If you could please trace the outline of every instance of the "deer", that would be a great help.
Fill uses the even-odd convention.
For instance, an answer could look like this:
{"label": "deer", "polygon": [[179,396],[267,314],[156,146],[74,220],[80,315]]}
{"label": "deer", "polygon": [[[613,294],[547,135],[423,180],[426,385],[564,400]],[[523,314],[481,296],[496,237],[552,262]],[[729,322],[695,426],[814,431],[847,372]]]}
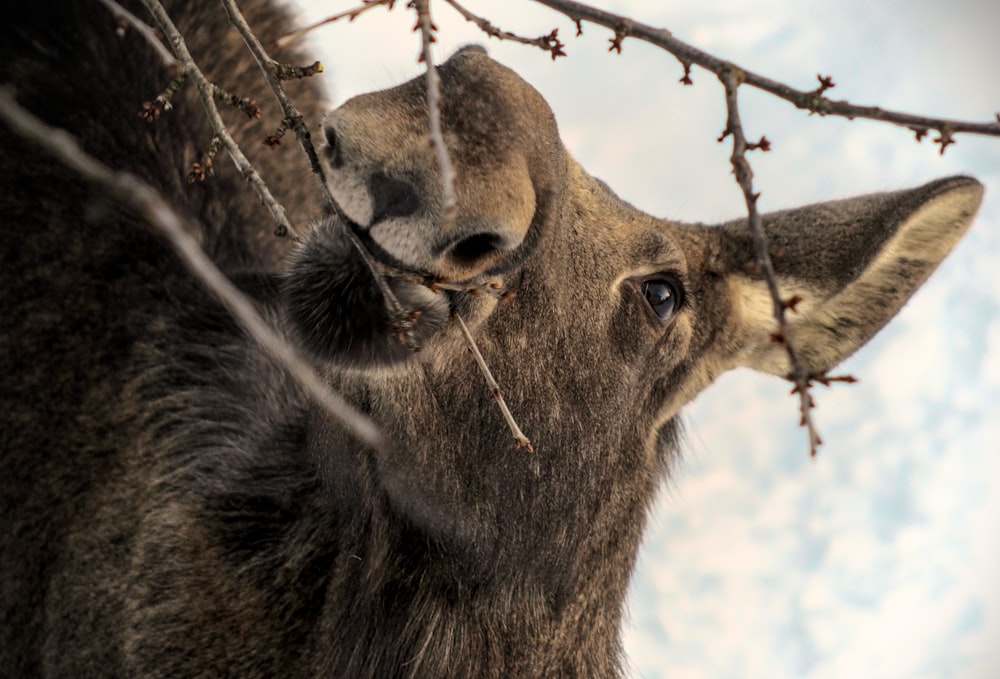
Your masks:
{"label": "deer", "polygon": [[[390,444],[369,446],[315,403],[244,331],[138,214],[36,150],[29,141],[0,127],[3,229],[0,442],[0,675],[10,677],[618,677],[625,671],[620,629],[627,590],[652,502],[680,454],[679,412],[724,372],[740,366],[783,377],[790,371],[788,354],[775,340],[772,305],[744,218],[716,225],[678,223],[644,214],[585,171],[564,147],[550,106],[529,83],[476,47],[463,48],[439,66],[443,136],[456,169],[454,214],[447,218],[441,177],[429,137],[427,96],[421,79],[353,98],[322,116],[320,156],[334,208],[324,210],[302,155],[288,145],[252,158],[296,219],[313,219],[309,233],[289,247],[269,236],[270,220],[235,170],[219,162],[210,181],[188,185],[183,175],[212,136],[188,87],[152,126],[134,111],[155,92],[162,65],[134,30],[119,36],[113,17],[94,2],[20,2],[0,30],[2,77],[29,111],[72,134],[99,160],[142,177],[198,227],[196,238],[291,344],[303,347],[329,387],[373,420]],[[872,338],[923,284],[971,226],[984,191],[978,180],[958,175],[921,185],[764,214],[779,288],[800,300],[787,318],[805,370],[824,375]],[[265,118],[280,117],[222,11],[177,0],[166,5],[211,76],[259,102]],[[492,368],[535,451],[516,446],[466,346],[459,317]],[[291,21],[273,2],[257,0],[243,8],[257,33],[280,36]],[[324,94],[308,79],[292,89],[306,116],[319,121]],[[245,120],[231,123],[243,147],[259,147],[260,130]],[[408,316],[404,334],[386,304],[387,289]],[[379,264],[373,271],[354,240]]]}

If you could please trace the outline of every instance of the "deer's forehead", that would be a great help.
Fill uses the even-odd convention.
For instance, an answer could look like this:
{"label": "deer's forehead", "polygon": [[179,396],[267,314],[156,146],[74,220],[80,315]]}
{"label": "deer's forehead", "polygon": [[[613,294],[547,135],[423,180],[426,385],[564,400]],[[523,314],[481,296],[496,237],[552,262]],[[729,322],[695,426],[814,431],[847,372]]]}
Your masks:
{"label": "deer's forehead", "polygon": [[[496,164],[513,155],[551,154],[560,145],[554,115],[541,94],[514,72],[475,49],[467,49],[458,53],[439,67],[441,121],[449,151],[459,164],[474,166]],[[382,158],[429,150],[428,109],[424,77],[419,77],[393,88],[356,96],[329,115],[328,121],[337,126],[349,127],[351,136],[358,140],[369,140],[371,153]]]}
{"label": "deer's forehead", "polygon": [[637,275],[660,272],[669,272],[683,275],[714,271],[721,266],[722,249],[717,229],[696,225],[686,225],[655,219],[626,205],[619,204],[615,198],[605,206],[599,206],[590,215],[591,228],[577,230],[577,238],[586,241],[621,268]]}
{"label": "deer's forehead", "polygon": [[626,259],[625,265],[638,275],[655,273],[661,271],[668,271],[684,274],[688,268],[682,245],[666,231],[652,226],[638,228],[634,227],[623,229],[624,233],[618,233],[618,248],[623,248]]}

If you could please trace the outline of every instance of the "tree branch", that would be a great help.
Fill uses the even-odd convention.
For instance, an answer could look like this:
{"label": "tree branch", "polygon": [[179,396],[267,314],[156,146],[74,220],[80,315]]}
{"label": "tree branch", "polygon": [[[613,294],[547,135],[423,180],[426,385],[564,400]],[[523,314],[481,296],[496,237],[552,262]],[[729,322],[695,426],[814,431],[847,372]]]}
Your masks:
{"label": "tree branch", "polygon": [[171,71],[180,70],[181,64],[163,44],[155,29],[144,22],[113,0],[99,0],[113,15],[121,21],[131,26],[150,44],[165,66]]}
{"label": "tree branch", "polygon": [[351,23],[362,14],[376,7],[386,6],[389,11],[394,7],[396,0],[365,0],[364,4],[328,17],[319,21],[289,33],[281,37],[275,42],[275,46],[280,48],[286,47],[299,40],[311,31],[323,26],[346,18]]}
{"label": "tree branch", "polygon": [[[431,48],[437,28],[430,17],[429,0],[413,0],[411,4],[417,14],[417,27],[420,31],[422,48],[420,59],[426,66],[426,93],[429,116],[430,134],[437,158],[442,182],[444,216],[442,228],[448,229],[454,221],[457,211],[457,200],[454,187],[455,174],[442,132],[440,109],[441,105],[440,80],[434,65]],[[529,439],[523,434],[505,402],[502,393],[463,319],[456,311],[453,316],[457,322],[468,345],[514,437],[516,446],[525,448],[530,452],[535,451]]]}
{"label": "tree branch", "polygon": [[987,122],[979,122],[931,117],[890,110],[875,106],[859,106],[846,101],[834,101],[822,95],[829,88],[822,85],[814,91],[799,90],[746,69],[739,67],[675,38],[668,30],[654,27],[617,14],[598,9],[572,0],[533,0],[560,12],[579,24],[585,20],[616,31],[611,48],[619,50],[624,37],[633,37],[661,48],[675,56],[688,73],[692,64],[700,66],[721,77],[725,69],[736,67],[743,73],[743,84],[765,91],[800,108],[821,115],[832,115],[853,120],[857,118],[879,121],[905,127],[917,133],[919,140],[927,130],[936,130],[940,136],[936,143],[942,144],[942,151],[960,133],[1000,137],[1000,119]]}
{"label": "tree branch", "polygon": [[533,0],[564,14],[575,22],[579,33],[583,22],[588,21],[614,30],[609,49],[620,53],[624,39],[634,37],[659,47],[676,57],[683,67],[682,84],[691,85],[691,65],[698,65],[716,74],[724,86],[727,109],[727,127],[719,141],[730,135],[734,138],[731,165],[745,200],[756,256],[765,278],[772,299],[777,330],[772,339],[784,346],[789,356],[790,372],[786,378],[794,384],[792,393],[799,396],[800,424],[807,429],[811,456],[815,456],[822,442],[811,414],[815,406],[810,390],[814,381],[829,385],[832,381],[853,382],[854,378],[810,374],[803,368],[787,323],[785,309],[794,308],[795,300],[782,300],[769,254],[767,240],[756,205],[759,193],[754,193],[751,168],[744,154],[750,149],[768,150],[770,145],[765,136],[757,143],[747,143],[739,115],[737,91],[742,84],[755,87],[813,113],[843,117],[851,120],[858,118],[879,121],[911,129],[919,142],[932,129],[938,132],[937,143],[942,154],[959,133],[993,136],[1000,136],[1000,114],[995,121],[977,122],[922,116],[870,106],[858,106],[846,101],[834,101],[823,95],[835,85],[831,77],[818,75],[819,86],[811,91],[799,90],[735,65],[677,39],[668,30],[653,27],[626,17],[570,0]]}
{"label": "tree branch", "polygon": [[458,313],[454,311],[453,316],[459,326],[469,348],[492,393],[515,440],[515,445],[526,449],[529,453],[533,453],[534,449],[530,441],[522,432],[507,405],[498,384],[493,376],[464,320]]}
{"label": "tree branch", "polygon": [[[408,347],[413,348],[412,336],[406,321],[409,317],[385,279],[383,268],[372,256],[364,245],[351,229],[332,196],[324,172],[303,117],[289,100],[281,84],[281,64],[270,57],[252,31],[233,0],[221,0],[231,22],[240,34],[264,75],[278,102],[288,126],[293,129],[314,173],[318,177],[325,204],[340,216],[341,228],[363,260],[380,290],[393,325],[399,328],[401,336]],[[366,5],[356,11],[359,15],[363,9],[386,4],[386,0]]]}
{"label": "tree branch", "polygon": [[719,141],[723,141],[728,135],[732,137],[732,152],[730,160],[736,180],[742,190],[748,214],[748,225],[752,235],[756,259],[764,274],[773,305],[773,313],[779,329],[772,336],[772,340],[784,346],[789,358],[790,372],[787,378],[795,385],[793,392],[799,394],[800,424],[807,429],[811,457],[815,457],[822,441],[812,417],[813,402],[810,392],[810,375],[803,369],[786,317],[786,309],[791,305],[783,300],[778,289],[774,268],[770,256],[767,237],[763,229],[761,216],[757,208],[759,193],[755,193],[753,187],[753,172],[746,158],[747,151],[757,149],[768,150],[769,146],[765,137],[755,144],[748,143],[741,122],[738,103],[738,88],[742,84],[743,72],[731,67],[719,75],[724,86],[727,111],[727,125]]}
{"label": "tree branch", "polygon": [[371,420],[331,390],[296,349],[266,323],[254,306],[214,264],[201,248],[184,221],[153,188],[131,173],[114,171],[83,151],[74,139],[63,130],[50,127],[20,107],[7,88],[0,88],[0,116],[15,132],[39,146],[47,153],[78,174],[86,181],[99,186],[110,195],[139,214],[167,238],[191,273],[219,298],[237,321],[271,358],[284,368],[304,391],[362,442],[378,450],[385,450],[391,445]]}
{"label": "tree branch", "polygon": [[[292,129],[302,149],[308,158],[312,170],[320,179],[321,189],[325,193],[327,205],[332,203],[321,166],[307,126],[301,114],[290,101],[283,89],[279,75],[283,66],[268,55],[260,42],[250,28],[245,19],[233,0],[222,0],[222,4],[231,23],[237,30],[262,71],[282,111],[283,118],[288,128]],[[317,72],[323,71],[321,64]]]}
{"label": "tree branch", "polygon": [[180,33],[167,14],[159,0],[142,0],[167,38],[184,71],[195,84],[199,92],[207,117],[215,135],[221,139],[238,170],[253,188],[270,211],[277,225],[276,235],[283,236],[290,234],[295,239],[299,236],[288,220],[283,207],[276,200],[263,180],[253,167],[229,133],[219,114],[214,98],[217,89],[204,75],[193,59]]}
{"label": "tree branch", "polygon": [[558,39],[558,29],[553,29],[550,33],[534,38],[526,38],[499,28],[486,19],[471,12],[456,0],[444,0],[450,5],[469,22],[476,24],[479,29],[490,37],[505,41],[511,41],[536,47],[550,53],[553,60],[561,56],[566,56],[564,49],[565,45]]}
{"label": "tree branch", "polygon": [[429,115],[430,134],[437,158],[441,179],[443,195],[444,220],[443,229],[448,230],[454,221],[457,211],[457,200],[454,187],[455,172],[448,153],[441,126],[441,105],[440,80],[435,67],[431,48],[437,28],[430,17],[429,0],[413,0],[412,4],[417,14],[417,26],[420,30],[422,47],[419,61],[424,63],[426,71],[426,92]]}

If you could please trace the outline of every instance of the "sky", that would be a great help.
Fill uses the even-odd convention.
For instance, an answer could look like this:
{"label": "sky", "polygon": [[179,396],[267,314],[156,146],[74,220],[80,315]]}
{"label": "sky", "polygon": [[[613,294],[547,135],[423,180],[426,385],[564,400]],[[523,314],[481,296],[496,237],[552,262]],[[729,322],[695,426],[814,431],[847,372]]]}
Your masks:
{"label": "sky", "polygon": [[[1000,138],[961,136],[942,158],[934,145],[885,124],[808,116],[793,106],[742,89],[742,119],[750,139],[766,134],[774,150],[751,156],[762,211],[916,184],[960,172],[978,177],[988,188],[979,219],[951,257],[886,330],[841,368],[861,383],[818,390],[816,418],[826,444],[812,461],[786,382],[750,372],[729,372],[685,410],[684,462],[665,484],[652,518],[632,587],[624,635],[631,677],[651,679],[829,678],[900,679],[997,679],[1000,667]],[[721,88],[713,74],[695,68],[693,88],[677,84],[683,70],[669,54],[629,38],[621,55],[607,53],[609,31],[589,24],[577,39],[571,21],[528,0],[467,0],[466,6],[508,30],[535,37],[558,27],[570,56],[554,61],[537,49],[489,40],[442,2],[431,3],[439,29],[438,61],[468,42],[481,43],[540,90],[554,109],[570,153],[629,202],[658,217],[711,223],[743,215],[742,199],[728,167],[729,146],[715,143],[726,120]],[[837,86],[829,96],[923,114],[989,121],[1000,109],[999,2],[910,0],[754,1],[603,0],[596,5],[672,31],[676,38],[802,90],[816,87],[816,74],[832,75]],[[327,68],[325,82],[335,105],[360,92],[393,86],[419,74],[413,17],[400,1],[395,11],[374,10],[352,24],[340,23],[315,31],[308,43]],[[301,9],[304,22],[353,7],[349,2],[311,0]]]}

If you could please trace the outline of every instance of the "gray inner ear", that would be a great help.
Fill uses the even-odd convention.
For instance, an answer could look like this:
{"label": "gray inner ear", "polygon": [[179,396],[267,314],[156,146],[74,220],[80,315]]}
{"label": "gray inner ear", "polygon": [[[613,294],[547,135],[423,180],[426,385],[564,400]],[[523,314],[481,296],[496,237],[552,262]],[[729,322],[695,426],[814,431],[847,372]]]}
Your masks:
{"label": "gray inner ear", "polygon": [[[874,336],[889,321],[950,253],[972,222],[983,195],[983,187],[973,179],[961,177],[937,181],[910,191],[875,195],[783,213],[782,222],[800,212],[798,239],[808,241],[798,249],[783,228],[780,234],[785,242],[781,256],[775,258],[779,288],[784,299],[797,295],[803,299],[788,316],[791,332],[805,367],[809,372],[824,372],[836,366]],[[786,350],[770,339],[776,327],[770,297],[763,280],[736,275],[732,284],[739,318],[750,340],[738,363],[772,374],[784,375],[790,372]],[[853,251],[854,265],[844,254]],[[825,233],[826,223],[833,225],[832,233]],[[851,234],[856,233],[859,240],[852,242]]]}

